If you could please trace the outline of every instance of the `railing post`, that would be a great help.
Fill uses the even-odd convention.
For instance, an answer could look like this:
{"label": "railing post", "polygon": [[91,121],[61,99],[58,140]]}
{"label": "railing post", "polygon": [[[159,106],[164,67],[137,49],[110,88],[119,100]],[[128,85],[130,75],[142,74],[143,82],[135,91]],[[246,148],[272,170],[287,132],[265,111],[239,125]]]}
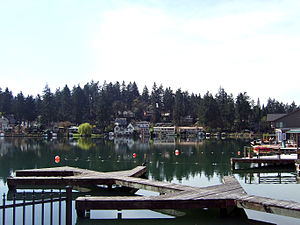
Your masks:
{"label": "railing post", "polygon": [[61,189],[59,189],[59,225],[61,225],[61,198],[62,194]]}
{"label": "railing post", "polygon": [[5,202],[6,204],[5,200],[6,201],[5,197],[6,197],[4,193],[3,195],[3,211],[2,209],[3,215],[3,219],[2,217],[3,221],[3,225],[5,224]]}
{"label": "railing post", "polygon": [[53,225],[53,191],[51,188],[50,197],[50,225]]}
{"label": "railing post", "polygon": [[25,220],[26,210],[25,200],[26,202],[25,192],[24,190],[23,195],[23,225],[25,225],[25,221],[26,222]]}
{"label": "railing post", "polygon": [[33,189],[32,198],[32,204],[33,202],[32,207],[32,225],[36,224],[35,223],[35,193]]}
{"label": "railing post", "polygon": [[44,199],[45,195],[44,194],[44,190],[42,190],[41,199],[42,197],[42,207],[41,205],[42,209],[41,215],[42,213],[41,218],[41,224],[44,225]]}
{"label": "railing post", "polygon": [[71,186],[67,186],[66,189],[66,225],[72,225],[72,188]]}
{"label": "railing post", "polygon": [[17,224],[16,223],[16,192],[14,192],[13,197],[13,225]]}

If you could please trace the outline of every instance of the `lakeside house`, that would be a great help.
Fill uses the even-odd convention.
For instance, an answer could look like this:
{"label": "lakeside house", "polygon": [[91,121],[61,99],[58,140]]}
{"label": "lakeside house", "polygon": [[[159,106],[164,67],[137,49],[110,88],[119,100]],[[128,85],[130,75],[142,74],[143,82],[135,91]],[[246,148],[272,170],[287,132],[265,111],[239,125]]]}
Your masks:
{"label": "lakeside house", "polygon": [[298,109],[291,113],[287,114],[271,114],[267,115],[267,121],[271,123],[271,127],[275,130],[276,136],[276,140],[278,143],[282,143],[284,147],[286,142],[291,146],[296,147],[300,147],[300,109]]}
{"label": "lakeside house", "polygon": [[134,129],[133,125],[130,123],[126,126],[122,126],[117,124],[114,128],[114,136],[129,136],[133,135]]}
{"label": "lakeside house", "polygon": [[140,121],[135,123],[135,130],[136,130],[138,135],[140,136],[138,137],[150,137],[150,122],[146,121]]}
{"label": "lakeside house", "polygon": [[6,118],[2,116],[0,119],[0,132],[3,132],[7,130],[9,126],[9,120]]}
{"label": "lakeside house", "polygon": [[154,128],[153,126],[153,131],[154,135],[159,136],[174,136],[176,133],[176,127],[174,126],[155,126]]}
{"label": "lakeside house", "polygon": [[203,131],[203,127],[193,126],[179,126],[178,128],[177,126],[177,131],[180,135],[185,136],[196,136],[200,134],[200,131],[201,133]]}

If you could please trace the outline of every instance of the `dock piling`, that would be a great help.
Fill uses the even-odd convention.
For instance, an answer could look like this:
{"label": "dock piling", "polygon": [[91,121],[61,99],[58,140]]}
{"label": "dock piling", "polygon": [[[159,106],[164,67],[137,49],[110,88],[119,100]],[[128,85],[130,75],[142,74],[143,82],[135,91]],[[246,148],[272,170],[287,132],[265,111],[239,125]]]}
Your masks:
{"label": "dock piling", "polygon": [[72,225],[72,186],[67,186],[66,189],[66,225]]}

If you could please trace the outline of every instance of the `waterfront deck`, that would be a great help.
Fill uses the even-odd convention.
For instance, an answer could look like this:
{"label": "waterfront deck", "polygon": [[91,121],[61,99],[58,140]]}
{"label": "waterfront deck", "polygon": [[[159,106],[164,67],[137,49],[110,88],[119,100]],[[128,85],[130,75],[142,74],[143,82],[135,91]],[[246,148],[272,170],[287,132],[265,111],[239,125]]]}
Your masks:
{"label": "waterfront deck", "polygon": [[238,158],[231,158],[231,166],[232,170],[235,170],[235,165],[238,164],[245,164],[245,163],[249,164],[253,163],[258,165],[258,167],[265,166],[284,166],[288,165],[295,166],[299,169],[300,155],[300,149],[296,148],[285,148],[269,150],[267,153],[262,150],[262,152],[258,151],[257,155],[255,157],[253,154],[253,149],[248,147],[244,147],[244,157]]}
{"label": "waterfront deck", "polygon": [[139,166],[131,170],[111,172],[108,173],[89,170],[71,167],[66,166],[64,167],[44,168],[40,169],[20,170],[16,170],[16,177],[9,177],[7,180],[7,184],[10,190],[13,190],[19,187],[30,186],[30,187],[39,186],[48,186],[63,187],[68,186],[93,187],[99,185],[105,185],[110,187],[115,183],[115,179],[121,177],[128,177],[128,179],[131,177],[140,177],[146,173],[146,166]]}
{"label": "waterfront deck", "polygon": [[161,209],[190,209],[213,208],[219,208],[223,213],[228,208],[244,208],[293,217],[300,218],[300,203],[291,201],[279,200],[251,195],[247,194],[236,179],[230,175],[223,178],[223,184],[215,185],[201,188],[144,179],[137,178],[146,172],[146,167],[141,166],[131,170],[105,173],[69,167],[63,167],[43,169],[16,171],[16,177],[12,177],[7,180],[9,188],[15,189],[24,185],[29,185],[33,186],[38,185],[56,186],[73,185],[71,186],[81,185],[85,186],[94,185],[105,185],[109,186],[114,184],[133,189],[142,189],[159,192],[160,196],[131,196],[105,197],[101,196],[79,197],[76,200],[76,209],[78,217],[84,217],[89,210],[110,209],[122,210],[125,209],[148,209],[152,210]]}

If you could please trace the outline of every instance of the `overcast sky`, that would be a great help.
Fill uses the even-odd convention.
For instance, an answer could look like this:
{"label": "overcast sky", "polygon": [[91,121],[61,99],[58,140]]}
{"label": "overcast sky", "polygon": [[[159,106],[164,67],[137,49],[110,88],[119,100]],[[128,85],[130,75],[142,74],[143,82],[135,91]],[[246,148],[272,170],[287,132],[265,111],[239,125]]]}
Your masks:
{"label": "overcast sky", "polygon": [[269,97],[285,103],[295,102],[300,106],[300,0],[190,0],[143,0],[139,1],[119,0],[53,0],[49,1],[35,0],[0,0],[0,88],[8,87],[15,95],[21,91],[26,95],[41,94],[46,84],[54,91],[67,85],[71,88],[75,85],[83,85],[93,80],[102,84],[104,80],[109,82],[136,81],[141,92],[144,85],[151,89],[154,82],[175,90],[179,88],[202,95],[209,91],[215,94],[221,86],[227,93],[231,93],[235,96],[241,92],[246,92],[255,102],[259,97],[262,103]]}

